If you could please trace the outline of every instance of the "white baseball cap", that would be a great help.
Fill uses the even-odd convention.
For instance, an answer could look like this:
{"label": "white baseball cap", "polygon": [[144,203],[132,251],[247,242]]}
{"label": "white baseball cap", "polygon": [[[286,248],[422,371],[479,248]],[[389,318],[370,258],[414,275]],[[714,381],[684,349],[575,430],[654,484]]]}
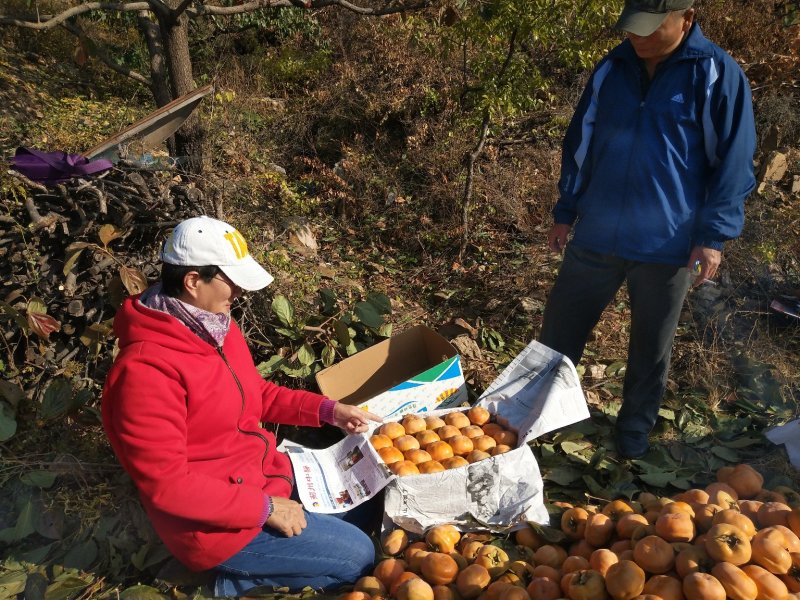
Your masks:
{"label": "white baseball cap", "polygon": [[217,266],[236,285],[244,290],[254,291],[264,288],[274,280],[273,276],[254,260],[248,251],[247,244],[242,235],[232,226],[222,221],[206,216],[200,216],[185,220],[178,224],[164,243],[161,254],[162,263],[184,266]]}

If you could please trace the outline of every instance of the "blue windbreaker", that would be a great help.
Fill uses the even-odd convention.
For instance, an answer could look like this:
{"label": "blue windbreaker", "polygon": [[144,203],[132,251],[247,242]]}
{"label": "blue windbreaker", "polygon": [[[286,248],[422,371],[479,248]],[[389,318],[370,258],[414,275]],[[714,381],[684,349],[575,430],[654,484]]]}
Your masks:
{"label": "blue windbreaker", "polygon": [[591,250],[632,260],[679,265],[685,264],[694,245],[722,249],[723,242],[740,235],[744,219],[744,201],[755,185],[752,160],[755,148],[755,131],[750,88],[743,70],[726,52],[706,39],[696,23],[678,50],[659,66],[650,82],[631,44],[626,40],[614,49],[596,66],[567,131],[563,147],[559,200],[553,212],[556,223],[575,224],[572,244]]}

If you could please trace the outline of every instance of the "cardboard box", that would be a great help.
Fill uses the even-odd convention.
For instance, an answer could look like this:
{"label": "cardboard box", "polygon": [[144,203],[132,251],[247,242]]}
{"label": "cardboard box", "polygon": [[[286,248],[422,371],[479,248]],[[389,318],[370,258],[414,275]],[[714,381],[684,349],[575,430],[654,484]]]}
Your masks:
{"label": "cardboard box", "polygon": [[[518,433],[517,447],[510,451],[469,465],[437,473],[397,477],[384,463],[369,441],[377,423],[366,433],[349,436],[325,450],[306,449],[296,445],[286,448],[294,467],[300,498],[308,511],[330,513],[345,511],[367,500],[384,488],[384,518],[409,531],[419,533],[436,524],[451,523],[463,530],[476,529],[509,530],[531,521],[546,523],[550,519],[544,504],[544,484],[535,457],[527,443],[541,435],[590,417],[577,372],[568,358],[536,342],[532,342],[506,368],[476,403],[487,408],[496,422]],[[460,407],[429,412],[437,415],[467,409]],[[384,421],[400,420],[395,416]]]}
{"label": "cardboard box", "polygon": [[426,412],[438,407],[455,407],[468,399],[460,358],[454,347],[444,338],[426,326],[418,325],[358,353],[317,373],[316,380],[322,393],[333,399],[358,406],[384,417],[398,417],[408,413]]}

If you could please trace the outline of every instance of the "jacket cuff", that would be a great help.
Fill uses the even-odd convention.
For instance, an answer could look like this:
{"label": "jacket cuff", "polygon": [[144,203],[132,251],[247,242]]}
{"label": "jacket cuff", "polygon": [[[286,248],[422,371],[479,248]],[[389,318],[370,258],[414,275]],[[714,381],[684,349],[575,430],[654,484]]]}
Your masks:
{"label": "jacket cuff", "polygon": [[724,246],[724,242],[720,241],[706,240],[700,240],[695,242],[695,246],[700,246],[718,251],[722,251]]}
{"label": "jacket cuff", "polygon": [[328,398],[325,398],[320,405],[319,418],[320,421],[331,425],[335,425],[334,410],[336,403],[337,402]]}
{"label": "jacket cuff", "polygon": [[552,212],[555,224],[561,224],[572,225],[576,219],[576,215],[573,211],[559,207],[558,203]]}
{"label": "jacket cuff", "polygon": [[273,502],[272,497],[268,495],[263,496],[264,501],[261,516],[259,522],[259,528],[263,527],[266,522],[269,518],[274,510],[274,506]]}

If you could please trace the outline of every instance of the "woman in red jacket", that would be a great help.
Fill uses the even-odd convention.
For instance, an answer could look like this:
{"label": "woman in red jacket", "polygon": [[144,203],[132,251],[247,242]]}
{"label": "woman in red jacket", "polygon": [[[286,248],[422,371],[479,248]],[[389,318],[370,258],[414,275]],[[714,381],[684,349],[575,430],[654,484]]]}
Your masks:
{"label": "woman in red jacket", "polygon": [[255,586],[332,588],[356,580],[372,567],[375,549],[370,538],[355,526],[334,516],[308,513],[291,497],[294,483],[290,461],[277,449],[274,435],[262,427],[264,422],[317,427],[323,422],[334,424],[351,433],[366,431],[368,420],[380,421],[377,416],[314,393],[287,389],[264,380],[256,369],[246,342],[230,314],[231,304],[243,290],[254,291],[269,285],[273,278],[249,254],[244,239],[234,227],[206,216],[180,222],[162,248],[162,281],[138,296],[127,299],[115,318],[114,327],[121,348],[105,384],[102,405],[104,427],[118,459],[134,481],[146,511],[161,539],[177,559],[192,569],[217,571],[216,596],[236,596]]}

